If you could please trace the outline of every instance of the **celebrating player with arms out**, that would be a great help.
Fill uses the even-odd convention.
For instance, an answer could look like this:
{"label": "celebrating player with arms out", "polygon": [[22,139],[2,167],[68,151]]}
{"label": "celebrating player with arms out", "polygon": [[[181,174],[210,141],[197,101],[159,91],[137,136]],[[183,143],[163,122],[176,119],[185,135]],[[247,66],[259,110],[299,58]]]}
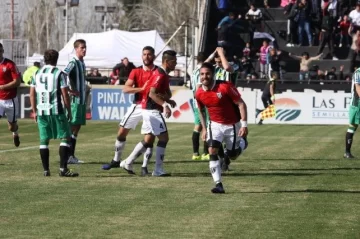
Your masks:
{"label": "celebrating player with arms out", "polygon": [[5,113],[8,121],[8,126],[9,130],[13,133],[13,141],[15,146],[17,147],[20,145],[20,141],[18,133],[17,117],[19,108],[19,105],[17,95],[17,87],[21,84],[20,74],[14,62],[8,59],[3,57],[4,50],[2,45],[0,42],[0,119]]}
{"label": "celebrating player with arms out", "polygon": [[222,142],[224,142],[226,146],[226,156],[234,160],[240,155],[242,151],[246,149],[247,145],[246,137],[248,133],[247,124],[247,108],[239,93],[235,87],[231,82],[219,81],[214,79],[215,68],[209,63],[204,63],[200,70],[200,77],[202,85],[196,92],[196,98],[198,105],[200,114],[200,118],[203,128],[206,129],[204,112],[200,110],[205,107],[206,107],[208,111],[210,120],[207,130],[203,130],[202,137],[208,141],[210,158],[210,171],[216,186],[211,191],[214,193],[225,193],[221,180],[221,169],[218,154],[218,150]]}

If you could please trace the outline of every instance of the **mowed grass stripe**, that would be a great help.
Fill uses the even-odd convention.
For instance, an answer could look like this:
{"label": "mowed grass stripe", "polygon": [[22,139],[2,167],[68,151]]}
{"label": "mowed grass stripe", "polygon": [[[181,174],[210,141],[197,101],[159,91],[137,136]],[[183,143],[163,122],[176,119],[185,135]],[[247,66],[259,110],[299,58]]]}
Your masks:
{"label": "mowed grass stripe", "polygon": [[[209,170],[208,162],[191,160],[192,151],[191,140],[193,124],[168,124],[170,137],[165,158],[165,169],[173,175],[168,178],[161,178],[130,176],[123,169],[100,170],[102,164],[112,160],[118,122],[90,122],[80,132],[77,147],[77,157],[86,161],[83,165],[70,167],[80,171],[80,177],[75,179],[66,179],[58,177],[58,140],[50,143],[52,176],[46,179],[42,175],[42,169],[38,149],[8,152],[0,154],[0,203],[1,207],[0,228],[0,238],[49,238],[64,237],[87,238],[268,238],[360,238],[359,220],[360,198],[359,174],[360,166],[359,160],[342,160],[344,138],[347,126],[330,126],[250,125],[249,148],[235,161],[229,167],[233,170],[223,175],[223,181],[227,193],[223,195],[213,195],[209,192],[213,184]],[[20,120],[22,139],[21,147],[38,145],[37,128],[32,121]],[[132,149],[142,138],[139,127],[128,135],[123,158],[127,157]],[[0,129],[0,149],[15,149],[5,126]],[[353,151],[354,155],[360,155],[360,150],[356,147],[358,138],[355,134]],[[142,157],[134,166],[136,173],[140,172]],[[153,156],[149,169],[153,168],[155,157]]]}

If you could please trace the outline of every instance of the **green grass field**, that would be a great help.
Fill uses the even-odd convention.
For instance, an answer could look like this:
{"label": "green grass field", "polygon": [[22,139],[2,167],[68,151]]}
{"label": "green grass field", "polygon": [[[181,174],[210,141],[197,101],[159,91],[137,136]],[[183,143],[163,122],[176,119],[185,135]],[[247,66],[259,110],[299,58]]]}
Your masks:
{"label": "green grass field", "polygon": [[[12,139],[6,128],[6,121],[2,120],[0,131],[0,238],[360,238],[360,160],[343,160],[345,126],[298,126],[276,125],[250,126],[249,147],[237,161],[233,161],[230,166],[232,170],[223,176],[226,195],[213,195],[210,191],[213,185],[207,162],[191,160],[192,150],[191,142],[192,124],[169,124],[170,139],[165,158],[165,169],[173,176],[162,178],[131,176],[121,169],[101,170],[101,165],[111,161],[118,122],[88,122],[78,137],[77,156],[87,163],[71,167],[80,172],[79,178],[62,178],[58,177],[58,141],[52,141],[50,149],[52,176],[44,178],[38,148],[38,136],[36,124],[29,120],[20,120],[21,146],[16,150],[12,144]],[[139,129],[130,133],[123,156],[127,156],[141,137]],[[360,137],[354,136],[353,154],[360,157]],[[139,174],[141,165],[141,159],[135,166],[135,171]],[[153,157],[149,169],[153,168]]]}

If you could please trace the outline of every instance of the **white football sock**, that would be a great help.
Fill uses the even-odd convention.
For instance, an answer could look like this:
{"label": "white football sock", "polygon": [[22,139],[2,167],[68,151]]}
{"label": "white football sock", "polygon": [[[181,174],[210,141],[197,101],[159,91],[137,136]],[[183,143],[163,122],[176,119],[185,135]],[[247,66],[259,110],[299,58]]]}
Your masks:
{"label": "white football sock", "polygon": [[146,149],[142,143],[143,142],[139,142],[135,147],[131,153],[128,157],[125,162],[126,165],[132,165],[137,158],[146,151]]}
{"label": "white football sock", "polygon": [[126,141],[122,141],[116,140],[115,145],[115,154],[113,160],[117,162],[119,162],[121,157],[122,151],[123,151],[125,147]]}
{"label": "white football sock", "polygon": [[147,167],[148,163],[150,160],[152,156],[152,152],[153,148],[149,148],[151,147],[147,148],[143,158],[143,162],[142,167]]}
{"label": "white football sock", "polygon": [[210,172],[211,172],[213,179],[215,183],[216,184],[221,182],[221,174],[220,161],[218,160],[214,161],[209,161]]}
{"label": "white football sock", "polygon": [[157,146],[156,149],[156,158],[155,167],[154,171],[163,170],[163,163],[165,151],[165,149],[166,148],[162,147]]}

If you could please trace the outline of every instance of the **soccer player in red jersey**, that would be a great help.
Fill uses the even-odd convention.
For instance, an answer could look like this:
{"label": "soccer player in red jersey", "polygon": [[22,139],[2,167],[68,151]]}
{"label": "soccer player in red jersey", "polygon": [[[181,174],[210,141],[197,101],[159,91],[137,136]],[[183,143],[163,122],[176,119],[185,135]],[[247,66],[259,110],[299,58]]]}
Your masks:
{"label": "soccer player in red jersey", "polygon": [[[131,129],[135,129],[138,123],[143,119],[142,112],[142,108],[141,103],[144,97],[144,91],[147,84],[149,80],[155,72],[157,68],[154,64],[155,55],[155,51],[153,47],[149,46],[145,46],[142,51],[142,56],[143,64],[144,65],[132,70],[124,86],[123,91],[125,93],[130,93],[135,94],[134,98],[134,102],[120,122],[119,127],[117,138],[115,144],[115,154],[113,160],[108,164],[103,165],[102,169],[107,170],[117,167],[120,167],[121,155],[125,147],[126,141],[126,137]],[[142,174],[147,174],[147,165],[152,155],[153,144],[147,144],[143,141],[139,142],[135,149],[140,147],[142,149],[141,153],[145,152],[142,170]],[[122,165],[123,168],[131,174],[135,174],[132,169],[132,165]],[[150,137],[147,141],[149,142],[151,141],[151,134],[145,137]]]}
{"label": "soccer player in red jersey", "polygon": [[[143,122],[141,130],[142,134],[148,134],[156,136],[158,139],[156,150],[156,158],[155,167],[152,176],[168,176],[163,169],[163,164],[166,146],[169,140],[167,128],[162,112],[167,119],[171,116],[171,111],[170,107],[176,107],[176,102],[170,99],[172,95],[170,89],[170,85],[168,73],[174,70],[177,63],[176,52],[171,50],[163,52],[162,59],[162,66],[157,69],[153,75],[149,84],[146,88],[142,103],[143,111]],[[145,142],[149,144],[153,142]]]}
{"label": "soccer player in red jersey", "polygon": [[197,91],[195,96],[198,104],[200,116],[200,120],[204,129],[206,129],[205,122],[205,117],[202,110],[205,106],[207,108],[209,115],[210,121],[208,125],[207,130],[203,130],[202,135],[203,140],[207,140],[209,147],[210,160],[209,164],[211,174],[216,185],[211,191],[214,193],[225,193],[221,180],[221,169],[218,154],[218,150],[222,142],[224,142],[226,146],[226,150],[225,155],[231,159],[236,159],[247,146],[246,137],[248,133],[247,124],[247,108],[235,86],[230,82],[214,80],[214,66],[209,63],[203,63],[200,69],[200,80],[202,84]]}
{"label": "soccer player in red jersey", "polygon": [[21,84],[20,74],[14,62],[8,59],[3,56],[4,50],[3,46],[0,42],[0,118],[6,114],[8,122],[8,126],[9,130],[13,133],[13,141],[15,146],[17,147],[20,145],[20,141],[18,133],[18,126],[17,121],[19,106],[17,95],[17,87]]}

